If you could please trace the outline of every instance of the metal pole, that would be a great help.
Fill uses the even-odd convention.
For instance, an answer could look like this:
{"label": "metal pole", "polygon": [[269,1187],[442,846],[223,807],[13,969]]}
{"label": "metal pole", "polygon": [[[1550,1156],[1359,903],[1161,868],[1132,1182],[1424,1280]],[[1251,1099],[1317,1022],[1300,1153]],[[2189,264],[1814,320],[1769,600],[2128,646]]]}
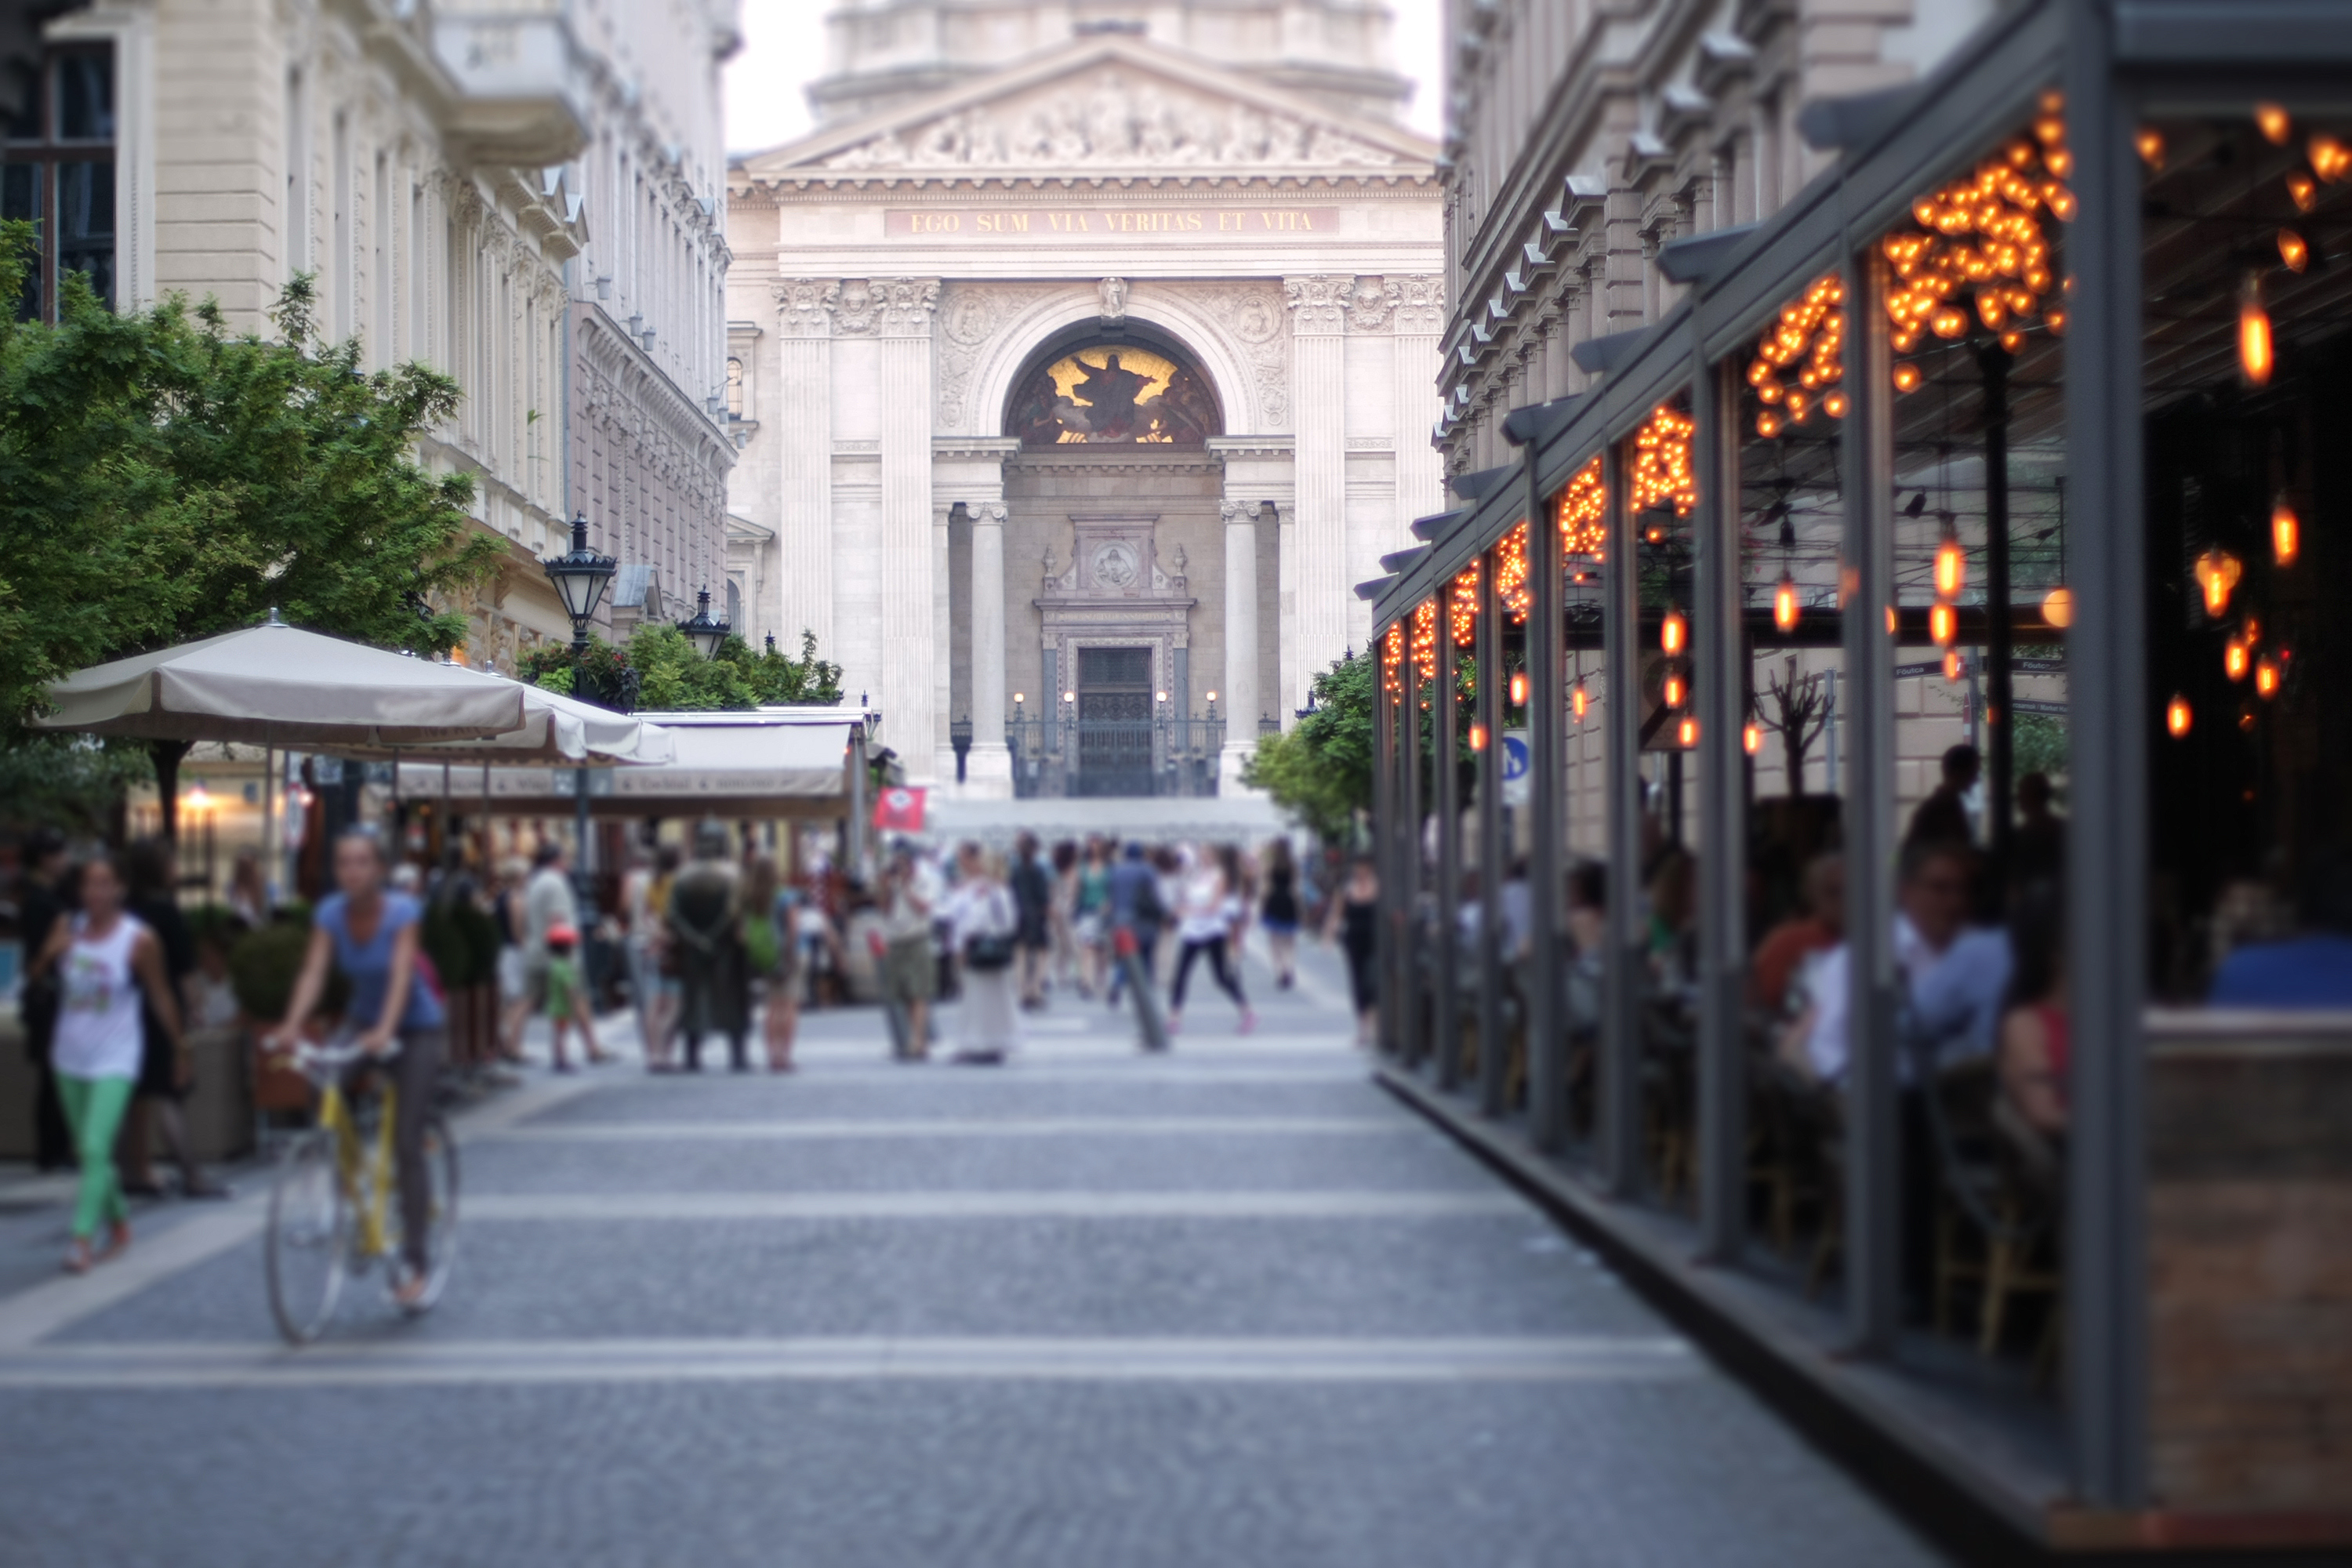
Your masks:
{"label": "metal pole", "polygon": [[1607,531],[1604,563],[1603,671],[1607,728],[1604,754],[1608,818],[1606,951],[1598,1119],[1603,1188],[1615,1197],[1635,1196],[1641,1184],[1641,1007],[1644,976],[1639,893],[1642,802],[1640,771],[1640,574],[1622,446],[1612,440],[1603,451]]}
{"label": "metal pole", "polygon": [[1694,625],[1699,735],[1699,999],[1697,1171],[1701,1258],[1729,1262],[1739,1255],[1744,1227],[1747,1065],[1745,1002],[1747,950],[1744,930],[1746,759],[1741,739],[1746,698],[1738,406],[1732,361],[1710,368],[1694,331],[1693,359],[1694,451],[1699,496],[1695,522],[1696,562]]}
{"label": "metal pole", "polygon": [[1528,1058],[1529,1131],[1538,1151],[1557,1153],[1566,1136],[1565,1042],[1559,1008],[1564,963],[1560,947],[1562,754],[1562,555],[1559,527],[1538,487],[1538,442],[1530,441],[1524,449],[1526,509],[1529,522],[1528,554],[1529,602],[1526,647],[1529,741],[1529,934],[1522,983]]}
{"label": "metal pole", "polygon": [[1476,755],[1480,908],[1478,963],[1479,1097],[1482,1115],[1500,1117],[1507,1110],[1507,1068],[1503,1008],[1508,933],[1503,923],[1502,884],[1507,871],[1501,805],[1503,687],[1502,607],[1497,587],[1499,552],[1491,546],[1478,559],[1477,619],[1474,652],[1475,662],[1475,712],[1485,742]]}
{"label": "metal pole", "polygon": [[2133,141],[2138,107],[2114,87],[2109,7],[2072,0],[2065,58],[2065,89],[2081,213],[2068,232],[2077,285],[2065,345],[2066,418],[2075,515],[2099,521],[2081,531],[2072,553],[2074,622],[2067,633],[2074,795],[2093,808],[2076,813],[2068,833],[2068,958],[2074,1030],[2066,1234],[2067,1415],[2075,1492],[2088,1507],[2137,1508],[2147,1501],[2147,1287],[2144,1093],[2148,731],[2144,616],[2140,178]]}
{"label": "metal pole", "polygon": [[277,752],[274,745],[266,746],[261,795],[262,820],[261,866],[263,878],[263,919],[268,919],[276,903],[279,882],[276,848],[277,841]]}
{"label": "metal pole", "polygon": [[1844,380],[1853,399],[1844,441],[1845,556],[1857,583],[1844,613],[1844,650],[1850,690],[1846,799],[1847,938],[1850,956],[1844,1220],[1846,1305],[1852,1351],[1879,1355],[1892,1350],[1897,1327],[1901,1244],[1895,1064],[1895,982],[1892,939],[1894,900],[1893,644],[1886,619],[1894,601],[1891,501],[1893,479],[1892,355],[1884,309],[1887,268],[1874,247],[1848,287],[1849,365]]}
{"label": "metal pole", "polygon": [[1422,981],[1422,900],[1425,869],[1422,835],[1424,806],[1421,763],[1424,729],[1421,707],[1425,688],[1412,646],[1412,609],[1405,611],[1406,651],[1402,671],[1399,810],[1392,852],[1396,860],[1392,899],[1388,900],[1400,1005],[1396,1037],[1401,1058],[1407,1067],[1417,1067],[1427,1055],[1429,1043],[1424,1037],[1424,997]]}
{"label": "metal pole", "polygon": [[1984,659],[1984,700],[1971,705],[1981,733],[1988,784],[1989,846],[1996,889],[2005,889],[2011,864],[2013,737],[2011,712],[2012,695],[2012,647],[2008,430],[2010,415],[2008,387],[2011,355],[1997,344],[1982,350],[1987,539],[1987,642]]}
{"label": "metal pole", "polygon": [[1373,960],[1377,978],[1377,1046],[1381,1055],[1394,1060],[1398,1054],[1394,958],[1397,944],[1392,928],[1392,911],[1399,884],[1394,878],[1398,805],[1396,760],[1398,720],[1386,656],[1386,628],[1375,627],[1372,641],[1376,684],[1373,825],[1373,854],[1380,889]]}
{"label": "metal pole", "polygon": [[1460,736],[1456,651],[1451,626],[1451,581],[1437,588],[1435,730],[1433,764],[1437,839],[1433,942],[1436,984],[1433,1038],[1438,1087],[1449,1090],[1458,1086],[1461,1065],[1459,1005],[1459,911],[1461,885],[1459,742]]}

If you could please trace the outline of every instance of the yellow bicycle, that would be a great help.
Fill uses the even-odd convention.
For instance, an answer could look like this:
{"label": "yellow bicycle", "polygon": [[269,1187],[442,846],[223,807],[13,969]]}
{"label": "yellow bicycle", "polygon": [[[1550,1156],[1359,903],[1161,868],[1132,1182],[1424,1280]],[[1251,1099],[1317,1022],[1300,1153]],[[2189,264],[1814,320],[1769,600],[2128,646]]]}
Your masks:
{"label": "yellow bicycle", "polygon": [[422,1313],[437,1300],[454,1261],[458,1187],[458,1154],[444,1118],[430,1104],[419,1110],[401,1107],[388,1077],[370,1093],[347,1094],[343,1080],[363,1053],[348,1036],[329,1045],[299,1047],[292,1060],[319,1090],[316,1125],[288,1146],[273,1185],[265,1240],[266,1269],[272,1313],[284,1338],[297,1346],[314,1341],[333,1319],[347,1272],[363,1275],[381,1266],[387,1293],[399,1284],[403,1251],[394,1142],[397,1117],[404,1113],[425,1116],[425,1163],[431,1190],[426,1289],[405,1310]]}

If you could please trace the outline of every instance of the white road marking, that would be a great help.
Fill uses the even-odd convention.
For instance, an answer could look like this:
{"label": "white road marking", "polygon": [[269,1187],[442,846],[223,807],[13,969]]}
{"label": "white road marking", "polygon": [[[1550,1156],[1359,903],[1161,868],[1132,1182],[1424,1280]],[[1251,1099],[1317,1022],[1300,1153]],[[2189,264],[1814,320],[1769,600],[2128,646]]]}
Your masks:
{"label": "white road marking", "polygon": [[1659,1336],[1560,1336],[1541,1338],[961,1338],[600,1339],[324,1343],[297,1352],[275,1343],[84,1343],[0,1355],[0,1389],[137,1390],[803,1380],[945,1380],[1286,1383],[1650,1382],[1687,1378],[1705,1369],[1684,1340]]}
{"label": "white road marking", "polygon": [[1402,1114],[1395,1117],[1066,1117],[992,1119],[919,1118],[665,1121],[525,1124],[470,1138],[469,1142],[777,1142],[867,1140],[1178,1137],[1370,1135],[1426,1135],[1426,1125]]}
{"label": "white road marking", "polygon": [[1453,1192],[1050,1191],[512,1194],[470,1194],[461,1207],[461,1223],[769,1220],[997,1219],[1403,1219],[1507,1215],[1528,1218],[1536,1212],[1514,1193],[1497,1189]]}

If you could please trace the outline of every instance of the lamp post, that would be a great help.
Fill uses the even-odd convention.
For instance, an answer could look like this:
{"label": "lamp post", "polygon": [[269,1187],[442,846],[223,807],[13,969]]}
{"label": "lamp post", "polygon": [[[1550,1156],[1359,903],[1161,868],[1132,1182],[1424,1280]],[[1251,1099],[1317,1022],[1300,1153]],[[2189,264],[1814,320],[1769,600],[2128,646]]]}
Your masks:
{"label": "lamp post", "polygon": [[710,592],[706,585],[698,591],[697,614],[689,619],[677,624],[677,628],[706,661],[715,658],[725,641],[732,633],[731,625],[725,619],[714,619],[710,614]]}
{"label": "lamp post", "polygon": [[[571,549],[563,554],[541,563],[572,621],[575,694],[587,700],[586,655],[591,642],[591,623],[617,569],[617,559],[590,551],[587,542],[587,521],[583,510],[572,518]],[[589,771],[584,765],[575,770],[575,837],[579,854],[573,876],[583,918],[589,908],[591,893],[588,863],[589,830]]]}

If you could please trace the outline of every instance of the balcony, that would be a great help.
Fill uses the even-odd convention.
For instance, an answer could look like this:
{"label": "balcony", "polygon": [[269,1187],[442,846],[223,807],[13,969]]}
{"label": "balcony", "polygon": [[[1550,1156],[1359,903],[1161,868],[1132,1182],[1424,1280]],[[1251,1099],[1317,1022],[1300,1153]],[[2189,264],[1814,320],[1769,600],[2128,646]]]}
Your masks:
{"label": "balcony", "polygon": [[570,160],[589,139],[590,107],[589,66],[562,0],[446,0],[433,7],[430,24],[434,54],[457,89],[448,129],[453,152],[478,163],[543,167]]}

